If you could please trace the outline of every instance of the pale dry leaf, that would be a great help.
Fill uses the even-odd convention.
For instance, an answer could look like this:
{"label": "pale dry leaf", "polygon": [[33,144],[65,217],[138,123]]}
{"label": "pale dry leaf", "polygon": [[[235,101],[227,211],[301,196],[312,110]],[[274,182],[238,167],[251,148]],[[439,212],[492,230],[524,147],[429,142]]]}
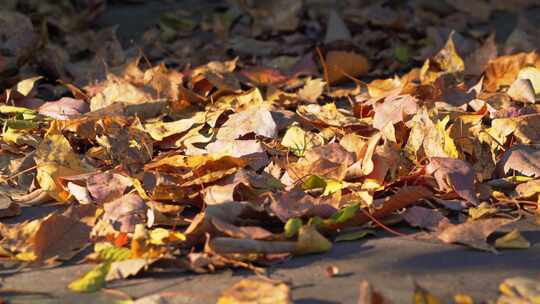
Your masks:
{"label": "pale dry leaf", "polygon": [[495,231],[503,226],[510,224],[513,221],[509,219],[491,218],[492,219],[486,219],[466,222],[461,224],[444,226],[440,229],[437,235],[438,239],[446,243],[457,243],[469,246],[476,249],[495,252],[495,249],[487,243],[486,239]]}
{"label": "pale dry leaf", "polygon": [[540,149],[533,145],[515,145],[507,150],[499,161],[497,165],[502,168],[505,174],[512,170],[517,171],[527,176],[540,177]]}

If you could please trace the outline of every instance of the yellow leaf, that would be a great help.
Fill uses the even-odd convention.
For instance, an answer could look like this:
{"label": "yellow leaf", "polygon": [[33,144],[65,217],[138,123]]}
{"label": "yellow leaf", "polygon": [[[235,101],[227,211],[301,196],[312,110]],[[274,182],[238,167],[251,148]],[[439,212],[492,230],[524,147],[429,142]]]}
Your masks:
{"label": "yellow leaf", "polygon": [[274,283],[269,281],[258,279],[243,279],[228,289],[224,291],[218,300],[216,304],[254,304],[258,303],[265,304],[287,304],[291,302],[291,297],[289,287],[283,283]]}
{"label": "yellow leaf", "polygon": [[529,241],[523,237],[519,231],[520,230],[514,229],[512,231],[499,238],[495,241],[495,247],[497,248],[516,249],[525,249],[530,248],[531,245]]}
{"label": "yellow leaf", "polygon": [[151,244],[158,245],[165,245],[166,243],[178,241],[182,241],[186,240],[186,239],[185,235],[179,232],[172,231],[162,228],[158,228],[151,230],[149,233],[149,241]]}
{"label": "yellow leaf", "polygon": [[422,84],[431,84],[441,76],[445,74],[452,74],[464,71],[464,62],[457,52],[453,40],[454,31],[452,32],[449,37],[444,47],[432,58],[426,60],[420,71],[420,77]]}
{"label": "yellow leaf", "polygon": [[472,297],[468,295],[464,294],[456,294],[454,297],[454,303],[457,304],[474,304],[474,301]]}
{"label": "yellow leaf", "polygon": [[43,140],[38,147],[36,151],[37,175],[37,179],[42,189],[46,191],[54,198],[59,201],[67,201],[70,195],[62,186],[60,182],[60,178],[90,172],[91,168],[83,164],[79,155],[74,152],[68,140],[63,135],[57,122],[53,121]]}
{"label": "yellow leaf", "polygon": [[313,132],[305,131],[301,128],[297,126],[291,126],[286,132],[281,142],[282,145],[291,149],[291,150],[295,155],[300,157],[304,155],[304,152],[316,146],[324,144],[324,140],[319,136]]}
{"label": "yellow leaf", "polygon": [[396,95],[400,93],[403,87],[401,80],[397,76],[393,78],[383,79],[377,79],[370,82],[367,86],[369,94],[372,98],[381,99],[392,95]]}
{"label": "yellow leaf", "polygon": [[423,288],[417,285],[416,284],[413,299],[413,303],[416,304],[442,304],[442,301]]}
{"label": "yellow leaf", "polygon": [[76,292],[94,292],[100,290],[105,284],[105,280],[106,276],[109,271],[111,263],[109,262],[100,264],[87,273],[80,278],[72,282],[68,286],[68,288]]}
{"label": "yellow leaf", "polygon": [[36,76],[38,77],[34,77],[26,79],[25,79],[17,83],[16,88],[17,92],[21,93],[22,95],[26,96],[31,92],[34,87],[36,82],[43,78],[42,76]]}

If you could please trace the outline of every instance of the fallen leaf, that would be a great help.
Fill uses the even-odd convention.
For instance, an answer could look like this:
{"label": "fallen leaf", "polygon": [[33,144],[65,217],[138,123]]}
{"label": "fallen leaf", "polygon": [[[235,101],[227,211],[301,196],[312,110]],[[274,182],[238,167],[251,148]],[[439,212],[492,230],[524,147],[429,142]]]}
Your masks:
{"label": "fallen leaf", "polygon": [[522,69],[521,69],[518,74],[518,79],[526,79],[530,81],[533,88],[536,95],[540,94],[540,68],[536,67],[526,67]]}
{"label": "fallen leaf", "polygon": [[310,225],[306,225],[299,229],[298,238],[294,252],[294,254],[301,255],[319,253],[328,251],[332,248],[332,243],[319,233],[315,227]]}
{"label": "fallen leaf", "polygon": [[462,198],[475,205],[479,204],[478,198],[476,196],[475,185],[474,181],[475,175],[473,168],[467,163],[459,159],[447,158],[431,157],[430,162],[426,168],[426,172],[429,174],[433,174],[440,189],[444,191],[453,190]]}
{"label": "fallen leaf", "polygon": [[222,127],[218,131],[216,135],[217,138],[223,140],[234,140],[244,135],[251,133],[270,138],[275,138],[277,135],[277,127],[270,113],[267,109],[260,107],[251,107],[242,112],[231,115]]}
{"label": "fallen leaf", "polygon": [[315,133],[304,130],[298,126],[290,126],[287,130],[281,141],[281,144],[286,147],[291,149],[292,153],[300,157],[303,156],[306,151],[316,146],[324,145],[324,140],[322,137]]}
{"label": "fallen leaf", "polygon": [[382,130],[386,125],[390,123],[395,124],[404,120],[407,115],[415,114],[417,111],[417,103],[415,98],[409,95],[405,95],[392,98],[387,98],[381,103],[377,103],[374,107],[375,114],[373,120],[373,127],[377,129]]}
{"label": "fallen leaf", "polygon": [[519,172],[527,176],[540,177],[540,149],[536,149],[536,147],[531,145],[515,145],[507,150],[499,161],[497,165],[502,167],[505,174],[509,172],[509,170],[514,170]]}
{"label": "fallen leaf", "polygon": [[506,93],[513,99],[525,103],[535,103],[535,94],[533,85],[529,79],[516,79],[511,85]]}
{"label": "fallen leaf", "polygon": [[498,208],[489,204],[485,202],[484,202],[479,205],[475,207],[471,207],[468,212],[471,220],[476,220],[482,218],[491,216],[496,214],[500,211],[499,210]]}
{"label": "fallen leaf", "polygon": [[531,65],[540,68],[540,58],[537,53],[533,52],[528,53],[520,53],[512,55],[508,55],[499,57],[490,61],[485,71],[485,75],[484,88],[488,91],[493,92],[502,86],[509,86],[514,82],[518,75],[520,70],[525,67]]}
{"label": "fallen leaf", "polygon": [[291,238],[297,235],[299,231],[303,224],[301,219],[297,218],[291,218],[289,219],[288,219],[284,227],[284,234],[286,238]]}
{"label": "fallen leaf", "polygon": [[109,78],[101,84],[103,87],[102,91],[95,96],[90,101],[90,110],[93,111],[101,109],[114,103],[115,102],[121,102],[128,105],[139,104],[152,100],[152,98],[149,94],[120,78],[109,75]]}
{"label": "fallen leaf", "polygon": [[495,231],[503,226],[510,224],[513,220],[492,218],[493,219],[486,219],[466,222],[461,224],[445,226],[440,229],[437,238],[446,243],[459,243],[476,249],[495,252],[494,248],[485,241]]}
{"label": "fallen leaf", "polygon": [[139,195],[135,193],[129,193],[103,205],[104,211],[104,219],[110,221],[120,232],[132,232],[135,230],[135,226],[143,221],[143,217],[146,213],[147,207],[145,203]]}
{"label": "fallen leaf", "polygon": [[495,59],[498,53],[497,50],[497,46],[495,40],[495,35],[491,34],[478,49],[474,50],[469,56],[465,58],[465,75],[473,75],[477,76],[482,74],[488,65],[490,60]]}
{"label": "fallen leaf", "polygon": [[90,111],[88,104],[84,101],[79,99],[75,99],[67,97],[63,97],[56,101],[47,102],[42,105],[38,108],[38,113],[47,116],[57,119],[62,120],[75,118]]}
{"label": "fallen leaf", "polygon": [[90,271],[80,278],[72,282],[68,286],[70,290],[77,292],[95,292],[101,289],[105,284],[105,280],[106,276],[109,271],[111,263],[107,262],[99,265],[95,267]]}
{"label": "fallen leaf", "polygon": [[531,247],[530,242],[522,236],[518,229],[514,229],[503,236],[495,240],[495,248],[502,249],[526,249]]}
{"label": "fallen leaf", "polygon": [[258,279],[243,279],[224,291],[222,293],[217,302],[217,304],[234,304],[257,303],[264,303],[287,304],[292,302],[289,287],[285,284],[280,282],[272,283],[274,282]]}
{"label": "fallen leaf", "polygon": [[322,106],[316,104],[300,105],[298,108],[297,113],[304,118],[315,123],[324,124],[330,126],[340,127],[357,126],[366,126],[368,119],[359,119],[352,115],[352,113],[348,113],[344,110],[338,109],[334,103],[328,103]]}
{"label": "fallen leaf", "polygon": [[439,211],[427,208],[417,206],[413,206],[408,208],[403,215],[403,218],[412,226],[430,230],[435,231],[441,222],[446,224],[450,221],[442,215]]}
{"label": "fallen leaf", "polygon": [[40,225],[31,240],[33,251],[36,257],[37,261],[42,262],[48,259],[53,258],[63,260],[69,260],[88,244],[90,235],[91,227],[84,223],[76,219],[57,214],[53,214],[44,220]]}
{"label": "fallen leaf", "polygon": [[105,277],[105,281],[111,281],[121,279],[125,279],[131,276],[133,276],[139,273],[148,267],[150,263],[147,259],[129,259],[121,261],[112,262],[108,271]]}
{"label": "fallen leaf", "polygon": [[502,295],[498,298],[498,303],[528,303],[537,304],[540,296],[540,283],[536,280],[528,278],[522,277],[513,277],[505,279],[499,286],[499,289]]}
{"label": "fallen leaf", "polygon": [[302,89],[301,88],[298,92],[298,96],[302,100],[313,103],[316,103],[318,98],[320,97],[326,84],[322,79],[318,78],[313,79],[309,78],[305,81],[305,84]]}
{"label": "fallen leaf", "polygon": [[350,79],[347,77],[357,77],[366,74],[370,69],[370,64],[367,58],[360,54],[354,52],[338,51],[331,51],[326,55],[327,75],[329,84],[335,84]]}
{"label": "fallen leaf", "polygon": [[519,184],[515,189],[517,193],[519,198],[529,198],[540,192],[540,179],[536,179],[538,180],[533,180],[523,183]]}
{"label": "fallen leaf", "polygon": [[90,168],[82,163],[81,157],[74,152],[69,142],[63,135],[58,124],[52,123],[43,140],[37,148],[35,158],[37,166],[37,179],[42,189],[48,192],[54,198],[59,201],[66,201],[69,197],[69,193],[62,186],[59,179],[65,176],[76,175],[90,171]]}
{"label": "fallen leaf", "polygon": [[463,60],[457,52],[453,38],[456,32],[452,31],[449,36],[444,46],[433,58],[426,60],[421,70],[420,75],[421,82],[424,84],[429,84],[435,82],[441,75],[458,73],[464,71],[465,67]]}

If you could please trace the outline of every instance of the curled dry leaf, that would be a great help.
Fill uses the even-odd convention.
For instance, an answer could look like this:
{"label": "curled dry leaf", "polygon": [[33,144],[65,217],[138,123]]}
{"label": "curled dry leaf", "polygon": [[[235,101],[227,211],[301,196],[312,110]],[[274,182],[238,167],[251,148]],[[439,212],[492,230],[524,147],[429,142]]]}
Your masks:
{"label": "curled dry leaf", "polygon": [[508,89],[507,94],[513,99],[520,102],[527,103],[535,103],[535,92],[532,83],[529,79],[516,79]]}
{"label": "curled dry leaf", "polygon": [[499,160],[498,164],[503,170],[505,174],[512,170],[517,171],[527,176],[540,177],[540,150],[536,146],[530,145],[515,145],[505,152],[501,159]]}

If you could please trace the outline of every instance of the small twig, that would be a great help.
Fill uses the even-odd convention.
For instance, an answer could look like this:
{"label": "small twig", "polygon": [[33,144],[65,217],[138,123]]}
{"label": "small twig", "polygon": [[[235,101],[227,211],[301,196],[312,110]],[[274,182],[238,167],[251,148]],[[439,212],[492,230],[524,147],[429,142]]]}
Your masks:
{"label": "small twig", "polygon": [[401,233],[385,225],[377,219],[374,217],[368,212],[362,208],[359,209],[365,214],[365,215],[382,228],[388,232],[389,232],[398,236],[405,237],[409,237],[408,235]]}
{"label": "small twig", "polygon": [[5,182],[6,182],[13,179],[18,177],[23,174],[31,171],[38,168],[39,166],[40,165],[36,165],[34,166],[33,166],[24,170],[20,171],[17,173],[5,179],[0,180],[0,183]]}

